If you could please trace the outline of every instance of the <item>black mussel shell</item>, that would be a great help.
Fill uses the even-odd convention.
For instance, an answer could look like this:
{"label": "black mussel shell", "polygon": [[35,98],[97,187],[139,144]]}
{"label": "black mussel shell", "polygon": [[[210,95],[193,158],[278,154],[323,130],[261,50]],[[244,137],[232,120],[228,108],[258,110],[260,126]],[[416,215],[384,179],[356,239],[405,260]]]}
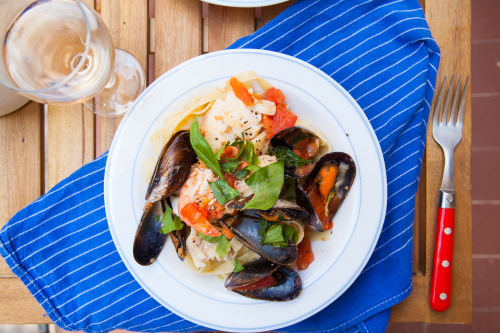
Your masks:
{"label": "black mussel shell", "polygon": [[308,155],[307,160],[314,160],[306,165],[295,166],[285,163],[285,173],[288,177],[297,178],[301,178],[307,176],[314,167],[319,155],[320,139],[313,133],[306,129],[299,127],[290,127],[279,132],[272,137],[270,141],[271,146],[274,148],[282,146],[292,151],[296,149]]}
{"label": "black mussel shell", "polygon": [[147,190],[145,200],[152,203],[166,198],[181,188],[189,175],[191,166],[196,162],[197,157],[190,143],[190,136],[188,131],[183,130],[175,133],[164,147],[161,152]]}
{"label": "black mussel shell", "polygon": [[238,240],[251,250],[270,261],[282,265],[287,265],[293,263],[297,259],[298,253],[297,246],[291,242],[290,242],[288,246],[283,248],[270,245],[261,245],[260,242],[262,238],[258,233],[260,226],[258,220],[241,215],[231,220],[231,224],[225,222]]}
{"label": "black mussel shell", "polygon": [[[332,152],[321,157],[310,174],[307,180],[304,184],[300,182],[296,182],[296,196],[297,204],[304,208],[310,213],[305,225],[312,230],[321,231],[331,229],[333,225],[332,220],[349,191],[354,181],[356,173],[356,167],[354,161],[348,154],[340,152]],[[321,196],[315,182],[315,177],[322,167],[328,164],[335,165],[341,169],[344,168],[345,170],[338,173],[335,183],[339,182],[336,194],[330,199],[328,203],[322,201]],[[327,213],[325,207],[329,208]],[[313,202],[318,204],[313,206]]]}
{"label": "black mussel shell", "polygon": [[[249,298],[272,301],[289,301],[298,297],[302,289],[302,283],[300,277],[297,272],[285,266],[280,266],[261,258],[244,265],[244,269],[239,272],[230,274],[226,280],[225,287],[230,290]],[[271,276],[272,285],[262,288],[258,288],[259,281],[265,278],[269,278]]]}
{"label": "black mussel shell", "polygon": [[164,234],[159,230],[164,226],[160,218],[163,214],[160,203],[146,205],[142,216],[141,221],[136,233],[133,248],[134,259],[141,265],[146,266],[152,264],[156,259],[160,253],[168,236]]}
{"label": "black mussel shell", "polygon": [[274,206],[267,210],[255,210],[257,209],[243,210],[242,212],[244,215],[257,218],[261,217],[268,221],[295,220],[303,220],[307,218],[310,214],[305,209],[298,205],[292,202],[286,200],[278,199],[274,205]]}

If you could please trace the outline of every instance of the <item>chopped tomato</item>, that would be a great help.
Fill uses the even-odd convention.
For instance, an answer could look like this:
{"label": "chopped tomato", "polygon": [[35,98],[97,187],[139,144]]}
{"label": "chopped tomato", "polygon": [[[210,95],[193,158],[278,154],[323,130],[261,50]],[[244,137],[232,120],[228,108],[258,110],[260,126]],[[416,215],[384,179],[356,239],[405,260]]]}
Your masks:
{"label": "chopped tomato", "polygon": [[314,256],[309,238],[305,237],[298,245],[297,247],[298,251],[298,256],[296,262],[298,270],[303,270],[307,269],[310,264],[314,261]]}
{"label": "chopped tomato", "polygon": [[273,136],[273,130],[272,126],[273,122],[273,116],[265,115],[263,113],[262,118],[262,122],[263,126],[265,129],[266,133],[266,137],[267,139],[271,139]]}
{"label": "chopped tomato", "polygon": [[290,127],[294,126],[296,122],[298,117],[293,113],[289,111],[287,107],[283,105],[278,105],[276,108],[276,112],[273,117],[273,121],[272,128],[273,136],[280,131]]}
{"label": "chopped tomato", "polygon": [[266,277],[262,278],[262,279],[247,285],[235,288],[235,289],[252,291],[253,290],[257,290],[262,288],[269,287],[270,287],[276,284],[274,277],[271,275],[267,275]]}
{"label": "chopped tomato", "polygon": [[306,138],[296,143],[293,148],[293,152],[300,157],[306,160],[308,160],[312,158],[318,154],[319,148],[315,139],[311,138]]}
{"label": "chopped tomato", "polygon": [[239,98],[245,105],[250,106],[255,105],[254,100],[252,96],[248,91],[245,85],[234,77],[233,76],[230,80],[230,84],[237,98]]}
{"label": "chopped tomato", "polygon": [[223,172],[224,177],[228,184],[233,188],[235,188],[235,183],[237,180],[235,176],[231,174],[229,174],[225,172]]}
{"label": "chopped tomato", "polygon": [[241,163],[238,167],[237,169],[243,169],[245,168],[250,164],[246,161],[241,161]]}
{"label": "chopped tomato", "polygon": [[233,158],[237,156],[239,152],[239,147],[230,146],[226,146],[228,147],[225,147],[223,152],[222,153],[220,159],[222,159],[220,160]]}
{"label": "chopped tomato", "polygon": [[220,234],[220,232],[208,222],[207,218],[208,210],[208,206],[200,207],[197,203],[192,202],[185,205],[180,212],[181,220],[197,231],[208,236],[213,237],[218,237]]}
{"label": "chopped tomato", "polygon": [[277,105],[284,103],[285,99],[285,97],[281,91],[280,89],[277,89],[273,87],[267,89],[264,95],[264,97],[265,99],[273,102]]}
{"label": "chopped tomato", "polygon": [[263,95],[255,93],[252,94],[252,95],[255,99],[260,100],[264,99],[263,98]]}

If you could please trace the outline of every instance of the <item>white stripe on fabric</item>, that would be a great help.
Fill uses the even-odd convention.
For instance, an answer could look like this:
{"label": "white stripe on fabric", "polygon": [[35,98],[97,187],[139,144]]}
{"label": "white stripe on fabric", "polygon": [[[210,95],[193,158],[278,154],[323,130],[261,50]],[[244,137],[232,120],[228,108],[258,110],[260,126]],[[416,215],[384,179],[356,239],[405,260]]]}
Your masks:
{"label": "white stripe on fabric", "polygon": [[399,233],[388,240],[384,243],[376,247],[374,251],[375,252],[379,250],[383,247],[388,244],[395,239],[402,235],[407,231],[413,227],[414,223],[412,222],[409,226]]}
{"label": "white stripe on fabric", "polygon": [[394,182],[400,178],[414,170],[419,166],[417,165],[416,165],[410,169],[399,175],[388,183],[387,186],[388,187]]}
{"label": "white stripe on fabric", "polygon": [[195,325],[193,326],[192,326],[180,329],[171,330],[169,331],[176,332],[187,332],[187,331],[197,327],[202,327],[199,325]]}
{"label": "white stripe on fabric", "polygon": [[[121,289],[136,281],[132,280],[116,288],[107,292],[107,293],[101,295],[97,298],[90,301],[80,306],[76,309],[70,313],[65,316],[69,317],[82,309],[92,303]],[[86,316],[86,317],[75,323],[75,325],[77,325],[86,320],[91,316],[103,311],[107,308],[119,302],[125,298],[130,296],[137,292],[142,290],[141,286],[134,291],[129,294],[128,294],[117,300],[105,307],[95,312],[93,312]]]}
{"label": "white stripe on fabric", "polygon": [[[405,83],[389,93],[385,95],[381,98],[368,106],[367,106],[362,109],[366,112],[366,110],[370,109],[373,105],[377,104],[395,93],[399,90],[408,85],[414,80],[416,79],[422,74],[427,72],[427,68],[423,70],[415,76],[410,80],[405,82]],[[426,84],[424,83],[423,83],[394,104],[387,108],[382,112],[371,118],[370,121],[374,120],[380,116],[381,115],[386,113],[387,112],[406,98],[418,90]],[[421,99],[418,101],[421,102]]]}
{"label": "white stripe on fabric", "polygon": [[[53,243],[50,243],[34,252],[24,258],[21,262],[23,262],[39,252],[54,245],[68,237],[69,237],[77,233],[85,230],[107,219],[103,218],[99,220],[92,223],[81,229],[72,232],[59,239]],[[83,240],[78,243],[75,244],[68,248],[65,248],[60,251],[59,252],[54,254],[42,262],[38,263],[37,265],[32,267],[32,269],[36,268],[38,265],[42,264],[56,255],[81,243],[82,242],[92,238],[96,237],[97,235],[94,235],[91,237]],[[98,235],[100,235],[109,230],[105,230],[99,234]]]}
{"label": "white stripe on fabric", "polygon": [[383,228],[382,231],[383,232],[384,232],[394,225],[395,225],[402,220],[404,220],[406,218],[415,211],[415,207],[408,212],[408,213],[403,216],[392,222],[388,225]]}
{"label": "white stripe on fabric", "polygon": [[382,262],[386,260],[393,255],[398,252],[402,250],[412,241],[413,237],[411,235],[410,237],[403,246],[395,250],[389,254],[385,257],[381,259],[375,263],[364,269],[360,275],[364,274],[365,273],[369,270]]}
{"label": "white stripe on fabric", "polygon": [[[352,7],[348,10],[333,18],[325,22],[293,42],[285,48],[278,52],[282,52],[296,43],[307,36],[315,31],[324,25],[332,22],[348,13],[352,10],[367,3],[372,2],[372,0],[369,0]],[[294,57],[298,57],[302,53],[318,43],[319,42],[327,38],[341,30],[345,28],[367,15],[380,8],[379,7],[361,16],[338,29],[324,36],[318,40],[308,46],[298,53],[294,54]],[[352,35],[340,41],[335,44],[336,45],[341,42],[350,38],[359,32],[370,26],[376,22],[371,24],[358,31]],[[402,1],[399,0],[395,2]]]}
{"label": "white stripe on fabric", "polygon": [[[40,289],[34,294],[33,293],[34,296],[38,294],[40,292],[48,288],[49,288],[55,284],[58,283],[64,279],[86,267],[95,263],[117,252],[116,250],[113,251],[108,253],[101,257],[97,258],[94,260],[82,266],[81,266],[77,269],[63,276],[57,280],[46,286]],[[84,280],[81,280],[75,284],[71,285],[60,292],[61,293],[62,292],[66,291],[68,288],[72,287],[77,284]],[[109,268],[121,262],[117,261],[116,263],[111,266],[106,267],[104,270]],[[101,272],[102,270],[100,271],[95,273],[90,276],[93,276]],[[59,293],[55,295],[53,296],[57,296]]]}
{"label": "white stripe on fabric", "polygon": [[[24,244],[17,249],[17,251],[21,250],[23,248],[28,245],[29,245],[43,237],[44,237],[49,234],[56,230],[81,219],[95,212],[104,208],[104,205],[102,205],[97,208],[90,211],[85,214],[78,217],[63,224],[59,225],[56,227],[43,234],[27,243]],[[83,203],[85,203],[98,197],[105,195],[102,193],[92,198]],[[60,214],[58,214],[48,219],[41,223],[42,224]],[[70,210],[65,211],[66,212]]]}
{"label": "white stripe on fabric", "polygon": [[410,106],[406,108],[395,114],[385,122],[375,129],[376,134],[379,130],[381,130],[382,129],[389,124],[390,124],[393,119],[399,116],[408,112],[408,110],[412,111],[414,110],[409,110],[417,107],[420,103],[421,105],[421,100],[418,100],[417,102]]}
{"label": "white stripe on fabric", "polygon": [[431,62],[429,62],[430,67],[433,69],[434,69],[434,70],[437,74],[437,69],[435,68]]}
{"label": "white stripe on fabric", "polygon": [[[352,93],[352,91],[362,84],[380,74],[396,66],[405,60],[409,58],[418,52],[422,46],[422,44],[420,47],[410,54],[399,60],[395,63],[381,70],[360,82],[354,86],[355,87],[350,88],[349,93]],[[369,65],[365,65],[362,69],[376,62],[380,59],[382,59],[386,57],[387,55],[383,57],[376,60],[372,62]],[[359,72],[361,70],[359,70],[349,76],[350,77],[355,74]],[[396,49],[399,50],[405,46],[411,44],[410,43],[406,44],[402,47],[398,49]],[[391,54],[396,51],[396,50],[394,51],[390,53]],[[343,82],[347,79],[345,79],[341,82]]]}
{"label": "white stripe on fabric", "polygon": [[[345,0],[342,0],[330,6],[318,13],[310,17],[306,20],[304,21],[300,24],[296,26],[292,29],[283,34],[278,38],[273,40],[273,41],[262,47],[262,49],[265,49],[277,41],[278,41],[294,31],[304,25],[315,17],[316,17],[328,10],[338,5],[344,1]],[[329,21],[324,23],[307,33],[306,35],[310,33],[320,27],[329,22]],[[373,0],[369,0],[368,2],[372,1]]]}
{"label": "white stripe on fabric", "polygon": [[91,326],[98,325],[102,324],[124,313],[145,302],[151,300],[148,298],[144,298],[143,300],[129,307],[122,311],[117,313],[112,316],[107,318],[104,320],[100,322],[94,323],[92,323],[86,327],[88,328]]}
{"label": "white stripe on fabric", "polygon": [[[401,136],[401,135],[406,134],[412,130],[417,128],[420,127],[420,124],[417,124],[409,128],[398,134],[398,138],[395,140],[394,141],[391,146],[384,151],[383,152],[384,156],[388,151],[390,151],[392,148],[398,141]],[[382,139],[385,139],[391,135],[395,132],[399,131],[402,127],[406,126],[408,124],[403,124],[396,129],[390,133],[385,137]],[[420,112],[422,110],[420,109],[416,112]],[[381,142],[382,142],[382,140],[378,140]]]}
{"label": "white stripe on fabric", "polygon": [[374,48],[372,48],[360,55],[344,65],[339,68],[335,71],[330,74],[329,73],[329,77],[334,75],[340,70],[358,60],[362,57],[369,53],[390,43],[399,38],[405,34],[415,30],[422,30],[429,31],[429,29],[425,28],[413,28],[405,31],[400,34],[392,39],[386,42],[381,44],[378,46]]}
{"label": "white stripe on fabric", "polygon": [[[359,102],[362,98],[385,85],[394,80],[398,77],[404,74],[425,60],[429,58],[426,56],[417,62],[415,62],[409,67],[403,71],[399,72],[397,75],[393,76],[388,80],[383,82],[379,85],[371,90],[356,98],[359,104]],[[426,70],[422,71],[423,72]],[[368,80],[363,80],[366,81]]]}
{"label": "white stripe on fabric", "polygon": [[[413,139],[412,139],[403,145],[399,147],[392,152],[391,153],[387,158],[388,161],[393,155],[395,153],[401,149],[419,139],[420,139],[420,135],[418,136]],[[406,130],[405,132],[407,132]]]}
{"label": "white stripe on fabric", "polygon": [[[11,225],[9,224],[5,230],[8,230],[8,227],[10,227],[29,219],[35,217],[40,214],[52,208],[70,198],[76,195],[80,194],[84,191],[94,186],[104,182],[104,180],[103,180],[99,182],[91,185],[79,191],[72,194],[40,211],[36,213],[17,221]],[[18,235],[17,235],[12,238],[15,239]]]}
{"label": "white stripe on fabric", "polygon": [[[158,305],[157,307],[152,308],[145,312],[139,314],[133,317],[127,319],[115,325],[115,327],[124,327],[125,324],[139,317],[144,316],[151,312],[161,308],[163,308],[163,306],[162,305]],[[151,300],[151,298],[146,298],[146,300]],[[128,326],[126,329],[130,330],[130,328]]]}
{"label": "white stripe on fabric", "polygon": [[[117,261],[111,265],[105,267],[97,272],[94,273],[68,286],[57,293],[51,296],[50,298],[53,299],[61,294],[83,282],[97,275],[101,274],[107,270],[121,263],[120,261]],[[81,293],[74,297],[78,297],[84,293]],[[126,273],[124,272],[119,275]],[[60,306],[67,304],[65,303]],[[106,282],[105,280],[103,283]]]}
{"label": "white stripe on fabric", "polygon": [[317,0],[315,1],[304,8],[300,10],[294,14],[279,22],[279,23],[272,27],[268,30],[264,31],[253,38],[249,40],[240,46],[239,48],[243,48],[244,47],[258,38],[259,38],[278,27],[279,26],[284,23],[306,10],[310,7],[321,1],[322,0]]}
{"label": "white stripe on fabric", "polygon": [[415,194],[411,196],[404,201],[400,203],[394,207],[389,210],[386,214],[387,217],[391,212],[400,207],[404,205],[410,201],[415,198]]}
{"label": "white stripe on fabric", "polygon": [[162,330],[169,327],[173,325],[187,320],[183,319],[180,319],[177,321],[175,321],[168,324],[167,325],[163,324],[162,325],[151,328],[149,328],[143,331],[145,332],[158,330],[158,329],[162,328]]}
{"label": "white stripe on fabric", "polygon": [[134,326],[128,327],[127,326],[127,330],[133,330],[137,328],[148,324],[154,321],[163,319],[173,315],[173,313],[169,313],[165,315],[162,315],[164,316],[154,318],[144,323],[139,324]]}
{"label": "white stripe on fabric", "polygon": [[413,185],[417,182],[416,178],[413,182],[409,183],[403,187],[398,189],[399,190],[395,192],[390,195],[387,200],[389,200],[394,196],[400,192]]}
{"label": "white stripe on fabric", "polygon": [[390,170],[406,160],[412,156],[418,153],[420,151],[416,151],[412,153],[411,154],[406,156],[404,159],[400,160],[395,164],[391,166],[391,167],[386,170],[386,172],[389,172]]}

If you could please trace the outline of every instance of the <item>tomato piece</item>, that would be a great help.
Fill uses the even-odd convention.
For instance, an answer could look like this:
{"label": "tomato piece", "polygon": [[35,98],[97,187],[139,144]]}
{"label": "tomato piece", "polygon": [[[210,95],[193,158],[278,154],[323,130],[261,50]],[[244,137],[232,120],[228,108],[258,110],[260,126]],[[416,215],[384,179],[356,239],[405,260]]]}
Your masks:
{"label": "tomato piece", "polygon": [[223,172],[224,177],[228,184],[233,188],[235,188],[235,183],[237,180],[235,176],[231,174],[229,174],[225,172]]}
{"label": "tomato piece", "polygon": [[265,115],[263,113],[262,118],[262,122],[263,126],[265,129],[266,133],[266,137],[267,139],[271,139],[273,136],[273,126],[272,128],[273,120],[273,116]]}
{"label": "tomato piece", "polygon": [[272,87],[268,89],[267,89],[264,95],[264,97],[265,99],[273,102],[277,105],[284,103],[285,99],[285,97],[280,89],[277,89],[273,87]]}
{"label": "tomato piece", "polygon": [[239,152],[239,146],[237,147],[232,146],[228,146],[226,147],[225,147],[222,153],[220,158],[221,160],[225,159],[229,159],[233,158],[237,156]]}
{"label": "tomato piece", "polygon": [[273,117],[272,130],[273,136],[280,131],[290,127],[294,126],[296,122],[298,117],[293,113],[289,111],[287,107],[283,105],[277,105],[275,114]]}
{"label": "tomato piece", "polygon": [[305,237],[298,245],[297,247],[298,251],[298,256],[296,262],[298,270],[303,270],[307,269],[310,264],[314,261],[314,255],[312,250],[311,243],[309,238]]}
{"label": "tomato piece", "polygon": [[220,232],[208,222],[207,218],[208,210],[208,206],[205,206],[207,212],[204,212],[202,208],[197,205],[197,204],[193,202],[187,204],[181,209],[180,214],[181,220],[197,231],[208,236],[213,237],[218,237],[220,234]]}
{"label": "tomato piece", "polygon": [[250,106],[255,105],[254,100],[252,96],[248,91],[245,85],[234,77],[233,76],[230,80],[230,84],[237,98],[239,98],[245,105]]}
{"label": "tomato piece", "polygon": [[276,284],[274,277],[271,276],[273,275],[269,275],[253,283],[243,286],[235,288],[233,289],[246,290],[251,291],[256,290],[267,287],[270,287]]}

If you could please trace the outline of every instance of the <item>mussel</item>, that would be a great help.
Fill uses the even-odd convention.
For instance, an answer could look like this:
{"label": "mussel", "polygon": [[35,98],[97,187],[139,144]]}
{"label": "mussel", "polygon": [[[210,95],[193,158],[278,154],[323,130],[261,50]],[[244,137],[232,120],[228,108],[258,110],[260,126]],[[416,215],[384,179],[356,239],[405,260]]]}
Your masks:
{"label": "mussel", "polygon": [[303,220],[307,218],[310,214],[305,209],[294,203],[283,199],[278,199],[274,205],[274,206],[267,210],[258,210],[254,209],[241,211],[247,216],[255,217],[257,218],[261,217],[268,221],[295,220]]}
{"label": "mussel", "polygon": [[254,217],[246,216],[240,212],[237,216],[225,221],[224,222],[234,234],[235,237],[242,243],[251,250],[270,261],[277,264],[284,265],[292,264],[297,259],[298,253],[297,246],[290,240],[287,247],[276,247],[272,245],[261,245],[262,236],[258,233],[261,227],[258,220]]}
{"label": "mussel", "polygon": [[309,216],[306,222],[306,227],[318,231],[324,231],[332,228],[333,224],[332,220],[349,191],[354,181],[356,173],[356,167],[354,161],[348,154],[340,152],[334,152],[322,156],[316,164],[305,183],[296,182],[296,196],[297,204],[304,208],[309,212]]}
{"label": "mussel", "polygon": [[[163,215],[159,202],[167,198],[182,187],[189,174],[191,166],[195,163],[197,159],[196,154],[191,146],[188,131],[180,131],[175,133],[164,147],[161,152],[148,187],[145,198],[146,202],[138,229],[134,240],[133,251],[134,257],[137,262],[142,265],[149,265],[155,261],[162,249],[167,237],[160,230],[163,225],[159,217]],[[176,247],[184,245],[179,237],[179,242],[174,244],[179,255],[180,249]],[[163,212],[167,208],[164,205]]]}
{"label": "mussel", "polygon": [[302,289],[302,283],[300,277],[297,272],[285,266],[281,266],[261,258],[243,265],[244,269],[239,272],[230,274],[225,282],[225,287],[229,290],[233,291],[247,297],[256,299],[272,301],[287,301],[292,300],[298,297]]}
{"label": "mussel", "polygon": [[290,127],[279,132],[272,137],[270,141],[272,148],[272,152],[276,155],[281,157],[285,162],[285,174],[290,177],[295,178],[300,178],[306,176],[311,172],[315,165],[318,157],[321,140],[313,133],[306,129],[299,127]]}

